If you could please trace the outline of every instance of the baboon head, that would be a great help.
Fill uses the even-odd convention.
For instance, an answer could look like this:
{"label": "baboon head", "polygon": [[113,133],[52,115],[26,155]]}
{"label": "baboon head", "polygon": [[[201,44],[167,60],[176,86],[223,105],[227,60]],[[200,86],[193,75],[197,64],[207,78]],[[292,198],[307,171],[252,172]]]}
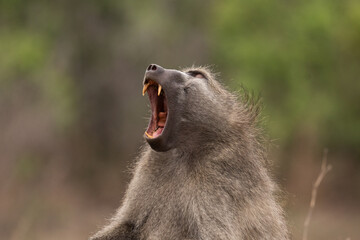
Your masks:
{"label": "baboon head", "polygon": [[232,95],[223,88],[214,78],[210,71],[205,68],[191,68],[181,71],[171,69],[167,69],[155,64],[150,64],[146,70],[143,82],[143,95],[148,94],[151,108],[151,115],[148,127],[144,134],[145,138],[149,144],[154,150],[163,152],[183,145],[196,147],[196,144],[204,141],[211,141],[228,128],[234,101]]}

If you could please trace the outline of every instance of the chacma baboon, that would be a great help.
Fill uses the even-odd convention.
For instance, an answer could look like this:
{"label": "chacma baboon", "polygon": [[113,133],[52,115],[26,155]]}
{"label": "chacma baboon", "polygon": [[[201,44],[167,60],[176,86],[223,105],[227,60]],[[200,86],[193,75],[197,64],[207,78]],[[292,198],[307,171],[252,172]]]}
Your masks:
{"label": "chacma baboon", "polygon": [[269,176],[266,166],[266,158],[261,133],[257,126],[258,110],[257,104],[236,96],[228,91],[216,80],[214,75],[206,68],[192,68],[181,71],[163,68],[158,65],[152,64],[147,68],[143,82],[143,94],[148,93],[152,112],[149,124],[144,136],[148,144],[144,148],[138,160],[130,183],[121,207],[107,226],[93,236],[91,240],[135,239],[133,240],[154,239],[184,240],[182,239],[223,240],[263,239],[282,240],[289,238],[281,207],[276,202],[276,186]]}

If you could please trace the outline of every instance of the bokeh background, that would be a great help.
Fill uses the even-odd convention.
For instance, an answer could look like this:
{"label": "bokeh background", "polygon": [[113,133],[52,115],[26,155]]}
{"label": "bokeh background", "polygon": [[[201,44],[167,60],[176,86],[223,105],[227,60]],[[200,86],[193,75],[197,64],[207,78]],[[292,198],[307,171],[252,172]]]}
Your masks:
{"label": "bokeh background", "polygon": [[133,161],[143,143],[142,135],[147,124],[148,100],[141,95],[143,73],[149,63],[156,63],[167,68],[179,68],[194,65],[211,65],[216,72],[221,72],[221,81],[235,91],[243,87],[263,96],[265,127],[271,141],[269,155],[274,164],[273,175],[285,193],[283,202],[294,239],[300,239],[310,199],[311,189],[319,171],[323,149],[329,148],[328,160],[334,168],[326,177],[319,190],[317,203],[309,229],[310,239],[360,239],[360,2],[356,0],[324,0],[268,1],[264,0],[214,1],[166,0],[148,1],[113,0],[89,1],[0,0],[0,239],[20,240],[65,239],[85,239],[103,225],[119,205],[130,178],[128,167]]}

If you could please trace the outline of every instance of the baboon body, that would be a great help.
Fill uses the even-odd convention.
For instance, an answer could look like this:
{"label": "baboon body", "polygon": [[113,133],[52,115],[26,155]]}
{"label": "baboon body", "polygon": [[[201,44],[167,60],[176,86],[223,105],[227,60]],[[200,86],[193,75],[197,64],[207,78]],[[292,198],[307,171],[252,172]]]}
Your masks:
{"label": "baboon body", "polygon": [[[152,79],[162,86],[167,98],[168,112],[167,121],[160,140],[153,139],[150,134],[159,130],[149,127],[146,139],[150,145],[144,146],[137,163],[122,205],[109,224],[91,238],[93,240],[131,239],[135,240],[156,239],[229,240],[262,239],[283,240],[288,239],[287,229],[283,216],[282,210],[276,201],[276,186],[269,176],[266,166],[265,155],[262,144],[261,132],[257,127],[258,106],[243,98],[239,99],[220,85],[206,68],[193,68],[180,71],[164,69],[157,65],[150,65],[145,75],[144,84],[148,84],[148,80]],[[148,90],[151,102],[151,95]]]}

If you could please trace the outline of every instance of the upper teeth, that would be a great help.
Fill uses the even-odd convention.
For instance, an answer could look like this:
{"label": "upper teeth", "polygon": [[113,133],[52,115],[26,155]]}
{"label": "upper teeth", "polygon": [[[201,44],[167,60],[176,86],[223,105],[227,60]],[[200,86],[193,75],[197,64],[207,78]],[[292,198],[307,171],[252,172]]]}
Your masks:
{"label": "upper teeth", "polygon": [[158,97],[160,95],[162,88],[160,84],[158,86]]}
{"label": "upper teeth", "polygon": [[162,88],[162,86],[154,81],[152,80],[149,81],[149,82],[145,84],[143,88],[142,94],[144,97],[146,90],[147,92],[147,88],[151,85],[158,85],[158,96],[160,95]]}

